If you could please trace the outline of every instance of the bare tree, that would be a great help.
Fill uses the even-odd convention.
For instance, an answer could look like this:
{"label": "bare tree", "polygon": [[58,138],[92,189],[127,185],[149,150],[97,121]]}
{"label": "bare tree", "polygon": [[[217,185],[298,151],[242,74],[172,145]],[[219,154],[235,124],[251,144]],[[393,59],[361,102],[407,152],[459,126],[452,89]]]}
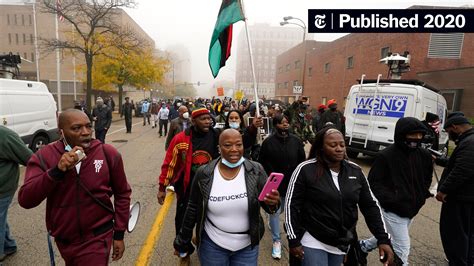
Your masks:
{"label": "bare tree", "polygon": [[[126,0],[69,0],[61,2],[61,7],[57,7],[57,0],[44,0],[41,11],[45,13],[58,14],[62,15],[66,21],[72,24],[75,31],[74,38],[67,38],[66,40],[48,39],[41,39],[43,47],[51,50],[58,49],[64,49],[76,54],[83,54],[86,65],[86,101],[88,110],[91,110],[92,80],[92,68],[95,56],[102,54],[112,46],[122,49],[131,49],[143,45],[143,41],[130,29],[122,26],[117,22],[121,11],[119,8],[131,7],[135,7],[134,1]],[[109,40],[117,39],[117,42],[111,41],[104,41],[105,37]]]}

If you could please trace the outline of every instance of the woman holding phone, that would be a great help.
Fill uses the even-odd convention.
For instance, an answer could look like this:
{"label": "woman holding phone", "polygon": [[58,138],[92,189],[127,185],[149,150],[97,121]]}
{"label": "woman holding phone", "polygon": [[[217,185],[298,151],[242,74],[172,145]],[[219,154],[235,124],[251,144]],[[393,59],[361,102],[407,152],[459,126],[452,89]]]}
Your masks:
{"label": "woman holding phone", "polygon": [[386,265],[393,260],[393,252],[390,246],[390,240],[383,223],[380,210],[360,167],[346,159],[345,141],[342,133],[333,127],[327,126],[317,133],[309,155],[309,159],[298,166],[293,173],[288,187],[285,205],[285,224],[289,242],[290,254],[301,260],[302,265],[310,265],[339,266],[343,263],[344,257],[348,250],[350,243],[353,243],[356,237],[356,226],[358,218],[358,207],[364,216],[368,227],[378,241],[379,254]]}
{"label": "woman holding phone", "polygon": [[280,200],[278,191],[274,190],[266,195],[263,201],[259,201],[258,197],[265,184],[267,176],[263,168],[259,163],[247,160],[243,156],[244,151],[242,137],[238,130],[232,129],[226,129],[221,134],[219,140],[219,148],[221,157],[201,167],[197,171],[192,185],[190,199],[186,210],[183,224],[179,233],[174,242],[176,254],[188,253],[186,249],[191,241],[193,228],[196,224],[196,230],[198,253],[201,265],[257,265],[258,259],[258,244],[264,233],[263,219],[260,214],[260,206],[268,213],[273,213],[279,208]]}

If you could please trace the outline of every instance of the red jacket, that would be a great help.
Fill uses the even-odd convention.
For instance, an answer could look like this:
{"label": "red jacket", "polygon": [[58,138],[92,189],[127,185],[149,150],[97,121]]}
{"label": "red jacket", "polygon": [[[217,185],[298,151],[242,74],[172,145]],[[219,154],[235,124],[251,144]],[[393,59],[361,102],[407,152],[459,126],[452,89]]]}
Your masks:
{"label": "red jacket", "polygon": [[[62,173],[57,167],[58,162],[64,151],[64,145],[60,140],[46,146],[33,155],[29,161],[26,170],[24,183],[20,189],[18,197],[19,204],[23,207],[29,209],[37,206],[46,198],[46,223],[48,231],[57,239],[63,240],[72,243],[82,242],[93,236],[93,231],[113,220],[114,239],[122,239],[128,223],[129,215],[131,189],[127,181],[121,156],[113,146],[104,144],[97,140],[93,140],[89,149],[85,151],[87,156],[82,162],[79,175],[75,168]],[[114,196],[114,214],[98,204],[79,184],[80,179],[86,188],[99,200],[112,209],[111,195]]]}
{"label": "red jacket", "polygon": [[159,191],[165,191],[166,186],[168,186],[171,181],[176,181],[184,171],[184,192],[189,185],[191,177],[190,176],[191,172],[192,158],[192,143],[191,138],[192,134],[192,130],[186,130],[181,132],[174,136],[171,142],[168,147],[161,169],[161,173],[159,177]]}

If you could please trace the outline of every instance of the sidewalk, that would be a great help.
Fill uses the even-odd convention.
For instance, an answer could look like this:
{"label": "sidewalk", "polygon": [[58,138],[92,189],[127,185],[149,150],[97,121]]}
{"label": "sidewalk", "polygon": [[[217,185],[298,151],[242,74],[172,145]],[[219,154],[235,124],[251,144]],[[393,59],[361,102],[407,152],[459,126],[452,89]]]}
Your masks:
{"label": "sidewalk", "polygon": [[119,115],[118,111],[114,111],[113,113],[112,111],[112,122],[120,121],[121,120],[125,120],[122,118],[120,118],[120,113]]}

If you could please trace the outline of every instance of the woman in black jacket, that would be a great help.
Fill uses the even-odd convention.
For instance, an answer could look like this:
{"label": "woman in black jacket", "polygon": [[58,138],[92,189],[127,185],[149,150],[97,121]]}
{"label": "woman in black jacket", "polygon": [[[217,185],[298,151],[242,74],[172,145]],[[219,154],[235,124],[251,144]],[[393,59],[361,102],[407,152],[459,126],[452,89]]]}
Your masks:
{"label": "woman in black jacket", "polygon": [[277,190],[267,193],[263,202],[258,202],[258,197],[266,181],[267,176],[263,168],[259,163],[246,160],[243,156],[243,141],[240,133],[233,129],[226,129],[221,134],[219,140],[219,146],[221,157],[199,168],[195,175],[191,190],[191,194],[181,229],[174,242],[176,252],[183,256],[192,251],[187,249],[190,245],[193,229],[196,224],[196,233],[199,258],[201,265],[257,265],[258,255],[258,244],[264,233],[263,221],[260,212],[260,205],[267,213],[274,213],[279,207],[279,194]]}
{"label": "woman in black jacket", "polygon": [[342,133],[333,127],[325,127],[317,133],[308,160],[300,164],[294,171],[288,187],[285,205],[285,224],[289,242],[290,254],[302,260],[302,265],[341,265],[350,243],[355,239],[354,234],[358,218],[358,205],[364,217],[370,230],[378,240],[378,244],[380,256],[386,256],[389,263],[393,258],[393,252],[389,245],[390,241],[382,220],[380,209],[372,195],[366,179],[359,166],[346,160],[345,145]]}
{"label": "woman in black jacket", "polygon": [[[275,172],[284,174],[284,177],[278,188],[281,196],[281,201],[284,202],[289,181],[293,172],[298,165],[305,160],[305,152],[303,143],[297,136],[289,132],[289,121],[288,117],[278,113],[273,119],[272,122],[274,130],[273,134],[268,137],[263,141],[260,152],[259,161],[262,165],[267,173]],[[273,245],[272,250],[272,257],[276,259],[281,259],[281,253],[280,222],[279,214],[282,212],[278,210],[278,212],[269,216],[269,222],[272,234]]]}

